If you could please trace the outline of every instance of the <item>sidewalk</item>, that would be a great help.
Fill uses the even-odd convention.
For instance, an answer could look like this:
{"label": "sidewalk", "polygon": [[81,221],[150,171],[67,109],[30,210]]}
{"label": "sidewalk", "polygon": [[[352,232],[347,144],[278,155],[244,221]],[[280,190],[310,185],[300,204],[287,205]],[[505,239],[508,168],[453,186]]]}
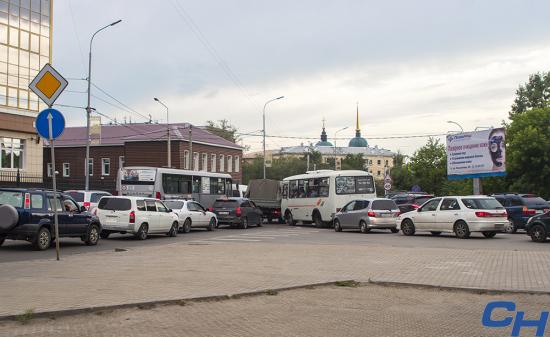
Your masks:
{"label": "sidewalk", "polygon": [[311,245],[281,245],[265,243],[194,245],[181,242],[162,246],[137,248],[126,252],[104,252],[66,257],[60,262],[53,260],[42,260],[2,263],[0,277],[0,316],[20,314],[29,309],[41,312],[144,302],[230,294],[349,279],[365,282],[369,280],[388,282],[399,282],[454,287],[482,288],[495,290],[532,291],[550,292],[550,252],[530,252],[403,248],[380,246]]}

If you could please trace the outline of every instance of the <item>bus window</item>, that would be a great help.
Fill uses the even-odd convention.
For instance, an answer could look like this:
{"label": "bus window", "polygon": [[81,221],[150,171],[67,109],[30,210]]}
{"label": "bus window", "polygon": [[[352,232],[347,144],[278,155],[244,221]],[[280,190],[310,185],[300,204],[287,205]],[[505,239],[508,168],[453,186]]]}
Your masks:
{"label": "bus window", "polygon": [[288,182],[284,182],[283,184],[282,195],[283,193],[282,198],[287,199],[288,199],[288,194],[289,186]]}
{"label": "bus window", "polygon": [[200,193],[201,191],[201,177],[193,177],[193,186],[192,193]]}
{"label": "bus window", "polygon": [[359,176],[355,177],[336,177],[336,193],[340,195],[343,194],[367,194],[374,193],[375,190],[374,183],[372,176]]}
{"label": "bus window", "polygon": [[190,176],[171,174],[167,174],[163,173],[162,176],[162,183],[163,189],[165,194],[189,194],[191,190],[191,178]]}
{"label": "bus window", "polygon": [[306,198],[307,196],[307,185],[308,187],[307,180],[300,179],[302,180],[298,180],[298,193],[297,198]]}
{"label": "bus window", "polygon": [[290,181],[289,190],[290,194],[290,198],[292,198],[293,199],[298,197],[298,181],[296,180],[292,180],[294,181]]}
{"label": "bus window", "polygon": [[210,178],[210,184],[211,194],[216,194],[221,195],[225,194],[225,179],[221,178]]}

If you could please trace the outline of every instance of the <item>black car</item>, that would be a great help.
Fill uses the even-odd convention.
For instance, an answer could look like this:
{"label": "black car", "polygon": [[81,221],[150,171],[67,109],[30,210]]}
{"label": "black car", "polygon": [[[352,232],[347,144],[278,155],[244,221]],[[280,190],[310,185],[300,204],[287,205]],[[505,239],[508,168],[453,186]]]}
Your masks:
{"label": "black car", "polygon": [[533,216],[547,212],[550,208],[550,204],[542,198],[532,194],[502,193],[490,195],[495,198],[506,208],[508,215],[509,225],[504,228],[507,233],[514,233],[519,229],[524,229],[529,219]]}
{"label": "black car", "polygon": [[[54,196],[53,191],[32,189],[12,189],[0,188],[0,246],[6,239],[17,240],[25,240],[32,243],[35,250],[47,250],[56,238],[54,228]],[[82,208],[70,196],[57,192],[57,203],[59,231],[59,237],[79,237],[88,245],[96,245],[102,228],[97,218]]]}
{"label": "black car", "polygon": [[262,226],[263,216],[262,212],[253,202],[246,198],[224,198],[222,199],[217,199],[212,206],[212,210],[217,216],[219,226],[220,225],[228,225],[232,227],[238,226],[245,229],[250,225]]}
{"label": "black car", "polygon": [[399,193],[392,195],[389,199],[393,200],[398,206],[401,213],[404,213],[416,210],[425,202],[435,197],[433,195],[422,192],[407,192],[405,193]]}
{"label": "black car", "polygon": [[534,216],[529,219],[526,225],[527,234],[531,237],[532,241],[537,242],[545,242],[550,235],[550,212],[546,212],[546,213]]}

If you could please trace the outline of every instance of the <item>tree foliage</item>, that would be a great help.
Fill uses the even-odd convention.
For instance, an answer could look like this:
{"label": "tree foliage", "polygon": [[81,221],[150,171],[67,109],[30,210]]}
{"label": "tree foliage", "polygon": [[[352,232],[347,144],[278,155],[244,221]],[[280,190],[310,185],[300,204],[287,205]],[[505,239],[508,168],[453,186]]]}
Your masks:
{"label": "tree foliage", "polygon": [[341,165],[341,169],[344,170],[364,170],[366,162],[362,154],[349,154],[342,160]]}
{"label": "tree foliage", "polygon": [[209,132],[218,136],[234,143],[236,143],[242,139],[237,135],[238,129],[233,125],[231,125],[229,121],[225,119],[221,119],[223,120],[213,121],[209,120],[205,123],[207,124],[206,129]]}
{"label": "tree foliage", "polygon": [[512,106],[510,114],[510,119],[515,115],[523,113],[531,109],[548,107],[550,100],[550,72],[543,72],[530,75],[527,83],[520,85],[516,92],[516,97]]}

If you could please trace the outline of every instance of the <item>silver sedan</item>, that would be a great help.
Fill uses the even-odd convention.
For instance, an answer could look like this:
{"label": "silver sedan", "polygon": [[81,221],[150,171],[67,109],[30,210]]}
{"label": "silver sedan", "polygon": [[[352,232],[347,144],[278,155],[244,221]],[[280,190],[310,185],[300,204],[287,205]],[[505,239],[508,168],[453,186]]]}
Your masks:
{"label": "silver sedan", "polygon": [[362,233],[366,233],[373,229],[389,229],[392,233],[396,233],[400,230],[397,229],[396,220],[400,213],[399,209],[393,200],[382,198],[377,198],[373,199],[363,199],[351,201],[347,204],[335,215],[334,222],[334,228],[338,233],[344,229],[359,229]]}

